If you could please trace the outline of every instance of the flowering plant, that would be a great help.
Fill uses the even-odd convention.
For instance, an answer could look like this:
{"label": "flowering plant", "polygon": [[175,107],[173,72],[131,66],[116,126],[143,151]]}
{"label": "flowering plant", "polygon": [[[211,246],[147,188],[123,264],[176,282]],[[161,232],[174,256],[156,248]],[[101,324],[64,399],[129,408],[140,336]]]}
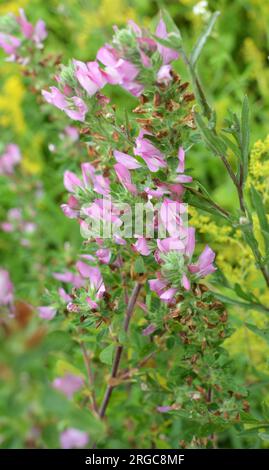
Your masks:
{"label": "flowering plant", "polygon": [[[247,97],[243,100],[241,116],[232,113],[228,116],[226,129],[219,131],[216,124],[216,114],[208,102],[197,72],[197,62],[218,16],[218,12],[212,15],[190,56],[186,54],[180,31],[164,10],[153,33],[130,21],[124,29],[114,28],[113,39],[98,50],[95,60],[86,63],[74,59],[66,66],[57,63],[54,86],[49,84],[41,91],[44,101],[41,108],[48,116],[52,105],[64,113],[71,121],[65,131],[74,143],[78,138],[78,130],[87,150],[87,158],[78,157],[79,168],[69,169],[68,151],[64,161],[63,184],[67,193],[61,207],[62,213],[76,224],[84,241],[82,251],[69,257],[50,272],[56,286],[44,292],[44,302],[35,308],[41,321],[56,325],[57,331],[68,338],[76,370],[65,370],[51,380],[50,389],[66,397],[66,403],[75,402],[85,420],[79,429],[74,424],[77,417],[71,412],[63,415],[60,427],[60,443],[63,448],[86,446],[90,440],[93,446],[105,446],[107,435],[117,434],[122,426],[126,427],[126,444],[132,445],[135,433],[145,446],[216,447],[219,434],[232,426],[239,428],[254,419],[249,414],[248,393],[243,383],[234,376],[235,367],[223,345],[232,332],[226,305],[232,304],[265,313],[269,310],[256,295],[233,286],[217,266],[214,249],[207,245],[197,248],[194,207],[206,212],[233,230],[240,230],[245,245],[250,250],[264,284],[263,289],[269,287],[268,246],[269,227],[262,194],[248,182],[249,154],[249,109]],[[218,204],[196,177],[188,162],[194,147],[202,143],[222,162],[238,194],[238,207],[232,212]],[[45,25],[40,23],[33,28],[22,13],[1,36],[1,46],[12,59],[27,65],[29,56],[23,62],[14,22],[21,27],[20,32],[38,48],[45,37]],[[118,86],[134,97],[135,104],[131,112],[118,110],[106,92],[108,86]],[[17,315],[12,285],[7,272],[1,269],[1,303],[8,315]],[[18,159],[18,151],[9,146],[1,158],[3,173],[9,175]],[[190,75],[193,91],[173,68],[173,61],[182,60]],[[264,241],[264,250],[260,248],[254,229],[255,215]],[[222,285],[229,291],[234,287],[235,296],[223,295]],[[9,214],[3,229],[7,231],[13,225]],[[252,324],[248,327],[261,335],[262,331]],[[86,375],[80,371],[82,358],[85,365]],[[135,418],[142,410],[146,410],[140,421]],[[167,427],[165,434],[158,431]]]}

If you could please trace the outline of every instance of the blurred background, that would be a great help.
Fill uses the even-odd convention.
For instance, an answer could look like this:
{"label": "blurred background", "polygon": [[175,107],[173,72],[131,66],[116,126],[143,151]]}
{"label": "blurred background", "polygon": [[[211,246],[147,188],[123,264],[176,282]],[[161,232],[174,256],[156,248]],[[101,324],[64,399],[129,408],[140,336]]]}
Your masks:
{"label": "blurred background", "polygon": [[[32,224],[27,231],[0,232],[0,266],[8,271],[15,286],[16,298],[20,299],[18,319],[5,322],[0,334],[0,446],[7,447],[58,446],[58,439],[52,417],[59,412],[59,420],[71,412],[74,422],[82,429],[90,426],[84,417],[70,409],[51,391],[50,381],[54,375],[68,369],[68,356],[71,345],[67,335],[59,335],[51,325],[44,327],[27,308],[27,303],[40,306],[46,288],[50,288],[51,272],[65,266],[77,253],[81,244],[81,238],[76,224],[62,215],[58,205],[63,201],[64,191],[61,174],[66,163],[61,161],[60,155],[64,148],[59,144],[57,125],[52,128],[47,116],[40,113],[39,98],[28,92],[29,83],[21,73],[19,65],[4,62],[4,54],[0,53],[0,155],[7,143],[14,142],[21,148],[22,158],[20,173],[11,183],[0,177],[0,223],[6,222],[11,209],[18,208],[23,215],[23,219]],[[113,25],[122,26],[130,19],[149,27],[162,5],[167,9],[181,30],[186,46],[190,50],[212,12],[218,10],[222,13],[200,59],[199,74],[217,113],[219,127],[223,126],[228,110],[239,111],[244,93],[249,94],[252,129],[251,142],[256,158],[265,162],[269,155],[268,121],[269,101],[269,0],[210,0],[206,1],[188,0],[67,0],[63,2],[54,0],[0,1],[0,16],[23,7],[32,23],[41,18],[46,22],[49,34],[46,43],[46,52],[60,54],[64,64],[70,59],[93,60],[98,48],[111,38]],[[252,407],[259,418],[267,412],[269,373],[268,361],[269,345],[244,327],[242,320],[246,313],[233,308],[231,314],[235,332],[226,347],[237,358],[238,368],[236,373],[241,374],[252,388]],[[214,237],[219,266],[234,283],[241,281],[246,289],[250,286],[260,295],[260,280],[255,278],[255,266],[249,262],[249,254],[244,252],[239,240],[231,241],[225,227],[220,228],[214,220],[210,222],[206,215],[200,215],[195,222],[203,240],[210,242],[210,233]],[[213,195],[224,207],[233,208],[235,201],[234,190],[220,163],[211,156],[205,148],[197,147],[189,159],[194,176],[200,179]],[[255,436],[239,437],[232,430],[223,436],[224,445],[234,447],[269,445],[269,436],[261,443]],[[134,99],[118,89],[112,91],[114,101],[130,109]],[[263,189],[266,197],[269,179],[269,162],[263,166]],[[38,439],[40,431],[35,416],[46,422],[46,432],[41,445]],[[263,326],[265,319],[250,311],[247,316]],[[176,66],[183,78],[188,78],[180,60]],[[68,168],[76,167],[71,154]],[[115,439],[110,445],[128,445]],[[77,358],[77,368],[82,367],[81,359]],[[269,299],[264,293],[263,301],[268,303]]]}

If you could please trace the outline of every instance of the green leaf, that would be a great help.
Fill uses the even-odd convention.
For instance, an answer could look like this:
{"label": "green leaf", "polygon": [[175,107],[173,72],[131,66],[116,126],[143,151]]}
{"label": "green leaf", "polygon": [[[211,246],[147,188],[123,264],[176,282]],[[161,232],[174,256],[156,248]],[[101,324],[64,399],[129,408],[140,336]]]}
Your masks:
{"label": "green leaf", "polygon": [[269,329],[261,329],[252,324],[248,323],[246,323],[247,328],[257,335],[263,339],[269,344]]}
{"label": "green leaf", "polygon": [[254,310],[269,314],[269,309],[268,309],[264,306],[260,304],[252,302],[249,303],[240,301],[236,299],[214,292],[214,296],[220,300],[224,303],[234,305],[242,308],[248,310]]}
{"label": "green leaf", "polygon": [[249,109],[249,105],[248,98],[249,97],[245,96],[243,101],[241,115],[241,149],[242,153],[243,173],[243,179],[245,182],[247,175],[248,171],[249,149],[250,140],[250,136]]}
{"label": "green leaf", "polygon": [[192,67],[196,67],[195,66],[206,43],[212,31],[216,21],[221,12],[217,11],[211,16],[211,17],[205,29],[199,37],[191,53],[190,60]]}
{"label": "green leaf", "polygon": [[181,48],[181,40],[178,38],[174,36],[171,36],[167,39],[159,38],[158,36],[154,35],[153,36],[156,41],[157,42],[166,47],[171,48],[176,50],[180,50]]}
{"label": "green leaf", "polygon": [[196,122],[203,136],[206,143],[211,150],[217,155],[221,156],[225,154],[227,148],[225,142],[224,142],[214,134],[212,130],[208,129],[201,116],[199,113],[195,113],[195,116]]}
{"label": "green leaf", "polygon": [[245,300],[249,302],[256,302],[259,300],[249,292],[247,293],[241,288],[240,284],[236,283],[234,286],[234,289],[237,295]]}
{"label": "green leaf", "polygon": [[108,346],[100,353],[99,358],[101,362],[107,365],[112,365],[113,356],[114,350],[114,346],[115,345],[111,344]]}
{"label": "green leaf", "polygon": [[145,266],[144,261],[142,257],[143,256],[139,256],[135,261],[134,265],[134,269],[135,273],[140,274],[146,273],[145,272]]}
{"label": "green leaf", "polygon": [[173,19],[169,13],[166,9],[162,8],[161,11],[161,17],[164,21],[166,25],[168,33],[174,33],[174,35],[181,39],[181,33],[179,29],[175,23]]}
{"label": "green leaf", "polygon": [[234,154],[239,160],[241,159],[241,155],[240,150],[237,145],[233,142],[224,134],[222,134],[221,137],[222,140],[224,141],[228,148],[230,148]]}
{"label": "green leaf", "polygon": [[252,204],[257,214],[259,221],[260,228],[264,239],[266,250],[266,256],[268,256],[269,254],[269,224],[267,218],[266,211],[261,194],[258,192],[254,186],[251,186],[250,191],[250,193]]}
{"label": "green leaf", "polygon": [[180,51],[182,46],[182,39],[181,34],[179,29],[172,18],[169,13],[166,9],[162,9],[161,12],[161,17],[163,20],[166,26],[168,34],[168,37],[164,39],[165,38],[159,38],[158,36],[154,35],[154,39],[162,45],[171,48],[175,50]]}

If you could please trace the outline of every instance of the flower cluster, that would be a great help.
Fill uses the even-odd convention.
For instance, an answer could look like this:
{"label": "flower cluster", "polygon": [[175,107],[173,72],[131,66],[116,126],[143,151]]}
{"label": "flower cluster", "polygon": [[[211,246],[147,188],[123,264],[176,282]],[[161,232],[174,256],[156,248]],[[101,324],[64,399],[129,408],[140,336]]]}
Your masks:
{"label": "flower cluster", "polygon": [[21,155],[20,150],[16,144],[11,143],[6,146],[6,147],[3,154],[1,155],[0,156],[0,175],[10,175],[14,172],[14,168],[21,160]]}
{"label": "flower cluster", "polygon": [[[98,93],[107,84],[118,85],[135,96],[140,96],[149,83],[167,84],[172,80],[171,69],[171,62],[179,57],[178,53],[172,49],[159,44],[136,24],[130,20],[128,27],[122,31],[116,28],[112,44],[105,44],[97,53],[95,61],[84,63],[75,59],[68,67],[62,67],[62,73],[56,77],[59,89],[55,86],[50,87],[50,91],[43,90],[42,94],[46,101],[66,113],[71,119],[84,122],[89,108],[85,101]],[[155,33],[157,37],[164,39],[169,36],[164,22],[161,18]]]}
{"label": "flower cluster", "polygon": [[[181,134],[190,132],[193,126],[189,105],[194,96],[186,91],[187,84],[181,83],[180,78],[172,71],[171,62],[179,57],[177,52],[160,44],[146,32],[130,21],[128,27],[122,30],[116,28],[112,44],[107,44],[98,51],[96,61],[85,63],[74,60],[68,68],[64,67],[57,79],[60,89],[55,87],[42,92],[46,101],[65,111],[69,118],[84,121],[89,105],[95,110],[94,103],[109,102],[100,92],[106,83],[118,84],[136,96],[140,96],[141,106],[134,111],[146,117],[137,119],[139,126],[128,140],[128,145],[121,140],[122,148],[119,144],[120,134],[112,119],[112,141],[107,142],[107,135],[92,133],[93,141],[96,135],[104,145],[111,145],[109,159],[99,152],[97,163],[86,162],[81,165],[81,177],[68,170],[64,173],[64,185],[70,194],[68,201],[60,206],[67,217],[78,220],[82,233],[92,241],[91,263],[99,262],[109,264],[111,256],[117,257],[117,246],[128,248],[130,257],[132,252],[145,257],[158,266],[156,278],[149,281],[149,286],[164,302],[174,303],[178,292],[191,289],[191,284],[215,271],[213,263],[216,254],[207,246],[196,262],[193,258],[195,246],[195,230],[185,225],[182,215],[184,193],[187,185],[192,183],[193,178],[185,173],[185,151],[181,142]],[[152,214],[152,220],[146,227],[152,235],[145,234],[145,228],[126,237],[123,230],[125,217],[132,217],[135,210],[135,203],[144,203],[146,210]],[[168,37],[165,22],[161,19],[155,33],[156,37],[164,39]],[[176,130],[168,128],[168,120],[171,114],[177,116],[179,124]],[[101,279],[96,279],[93,270],[91,282],[100,300],[99,286]],[[103,232],[110,223],[112,227],[110,240],[103,237]],[[106,116],[107,110],[98,109],[95,119],[99,120]],[[97,234],[90,228],[97,222],[104,227]],[[87,300],[89,306],[96,310],[97,302],[89,296]],[[142,82],[149,68],[152,74],[150,82]],[[164,76],[166,70],[166,79],[159,79]],[[162,123],[166,128],[161,131]],[[128,131],[123,126],[123,133]]]}
{"label": "flower cluster", "polygon": [[40,19],[35,25],[29,22],[23,9],[20,9],[18,17],[12,14],[9,14],[1,18],[0,25],[0,46],[7,55],[8,57],[7,61],[16,61],[23,64],[27,64],[29,60],[30,49],[34,48],[39,49],[43,49],[43,42],[47,36],[47,30],[44,21]]}

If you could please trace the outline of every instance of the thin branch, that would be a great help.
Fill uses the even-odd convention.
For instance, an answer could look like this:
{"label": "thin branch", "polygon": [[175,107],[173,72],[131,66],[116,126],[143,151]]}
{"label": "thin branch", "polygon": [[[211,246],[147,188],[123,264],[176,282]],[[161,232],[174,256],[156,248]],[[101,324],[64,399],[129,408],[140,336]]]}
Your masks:
{"label": "thin branch", "polygon": [[[138,296],[142,286],[143,285],[137,282],[135,285],[130,298],[128,304],[124,321],[124,325],[123,327],[126,334],[128,331],[130,322],[134,309]],[[123,345],[117,345],[115,355],[112,367],[111,375],[111,379],[115,379],[117,375],[122,355],[123,349]],[[99,411],[99,415],[102,420],[105,415],[107,407],[109,403],[114,386],[110,383],[107,387],[104,398]]]}
{"label": "thin branch", "polygon": [[230,215],[228,211],[227,211],[212,200],[207,197],[202,193],[194,189],[194,188],[189,187],[186,189],[192,193],[206,201],[219,212],[227,219],[228,218],[229,220]]}
{"label": "thin branch", "polygon": [[245,213],[246,213],[246,208],[245,206],[243,192],[242,187],[239,181],[237,180],[236,175],[235,175],[229,162],[225,156],[221,155],[220,157],[226,168],[237,190],[240,207],[241,211]]}

